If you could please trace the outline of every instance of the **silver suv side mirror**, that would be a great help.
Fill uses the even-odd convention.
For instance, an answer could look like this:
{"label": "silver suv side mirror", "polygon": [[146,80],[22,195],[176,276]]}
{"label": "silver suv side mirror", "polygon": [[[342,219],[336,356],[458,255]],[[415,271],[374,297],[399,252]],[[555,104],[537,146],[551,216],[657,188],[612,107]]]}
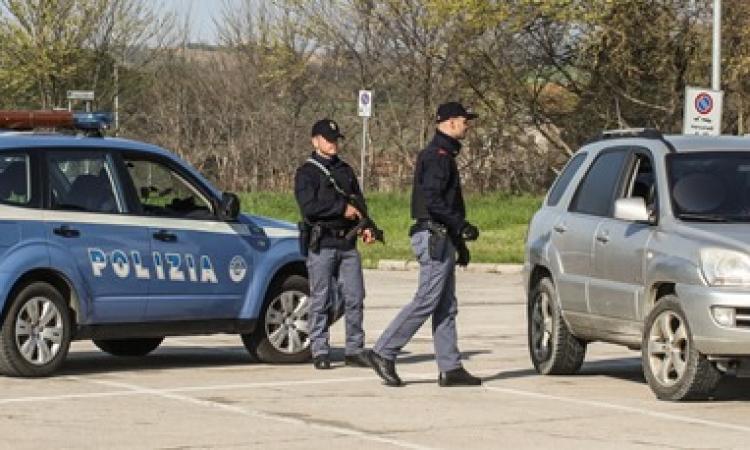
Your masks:
{"label": "silver suv side mirror", "polygon": [[645,201],[642,197],[638,196],[636,197],[616,199],[614,207],[614,217],[617,219],[638,222],[649,222],[649,214],[646,206]]}

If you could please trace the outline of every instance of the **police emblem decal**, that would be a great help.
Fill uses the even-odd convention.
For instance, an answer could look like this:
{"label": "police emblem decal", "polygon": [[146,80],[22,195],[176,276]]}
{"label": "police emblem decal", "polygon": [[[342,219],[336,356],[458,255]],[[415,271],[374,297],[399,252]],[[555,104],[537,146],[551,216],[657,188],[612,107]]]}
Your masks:
{"label": "police emblem decal", "polygon": [[244,258],[238,255],[233,258],[230,262],[229,267],[229,274],[230,278],[233,282],[238,283],[242,281],[246,277],[248,267],[246,262]]}

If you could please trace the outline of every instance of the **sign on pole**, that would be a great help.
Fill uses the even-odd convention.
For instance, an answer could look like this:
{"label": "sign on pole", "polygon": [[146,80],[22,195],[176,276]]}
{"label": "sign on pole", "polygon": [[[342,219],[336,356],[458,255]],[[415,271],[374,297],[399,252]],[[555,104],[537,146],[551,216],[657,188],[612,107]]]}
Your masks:
{"label": "sign on pole", "polygon": [[712,90],[687,86],[685,92],[685,99],[683,125],[683,134],[690,135],[704,135],[717,136],[721,134],[721,124],[723,105],[723,91]]}
{"label": "sign on pole", "polygon": [[95,92],[93,91],[71,90],[67,90],[67,98],[70,100],[74,100],[95,101]]}
{"label": "sign on pole", "polygon": [[368,90],[360,90],[358,100],[358,115],[361,117],[371,117],[372,103],[372,92]]}

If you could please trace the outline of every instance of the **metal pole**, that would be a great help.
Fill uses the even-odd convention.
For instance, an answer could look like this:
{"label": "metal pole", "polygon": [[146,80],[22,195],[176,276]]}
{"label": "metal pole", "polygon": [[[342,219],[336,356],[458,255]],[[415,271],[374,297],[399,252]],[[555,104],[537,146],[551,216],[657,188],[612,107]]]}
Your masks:
{"label": "metal pole", "polygon": [[116,137],[119,130],[119,74],[118,65],[115,61],[114,68],[114,87],[115,91],[114,100],[114,131]]}
{"label": "metal pole", "polygon": [[360,173],[360,186],[363,193],[365,189],[365,158],[366,154],[367,132],[368,117],[363,117],[362,140],[361,156]]}
{"label": "metal pole", "polygon": [[717,91],[721,89],[721,82],[720,78],[721,74],[721,0],[714,0],[713,7],[713,35],[712,80],[712,90]]}

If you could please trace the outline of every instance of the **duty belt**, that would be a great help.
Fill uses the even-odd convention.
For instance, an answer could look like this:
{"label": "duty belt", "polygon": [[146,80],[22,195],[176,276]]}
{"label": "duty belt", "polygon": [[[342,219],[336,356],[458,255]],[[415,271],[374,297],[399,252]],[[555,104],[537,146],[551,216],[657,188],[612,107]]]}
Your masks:
{"label": "duty belt", "polygon": [[409,236],[421,231],[429,231],[433,233],[437,233],[442,235],[446,235],[448,231],[446,226],[438,222],[428,219],[417,219],[415,223],[411,227],[409,231]]}
{"label": "duty belt", "polygon": [[346,238],[345,237],[349,230],[347,229],[324,228],[324,234],[330,237],[339,238],[341,239]]}

